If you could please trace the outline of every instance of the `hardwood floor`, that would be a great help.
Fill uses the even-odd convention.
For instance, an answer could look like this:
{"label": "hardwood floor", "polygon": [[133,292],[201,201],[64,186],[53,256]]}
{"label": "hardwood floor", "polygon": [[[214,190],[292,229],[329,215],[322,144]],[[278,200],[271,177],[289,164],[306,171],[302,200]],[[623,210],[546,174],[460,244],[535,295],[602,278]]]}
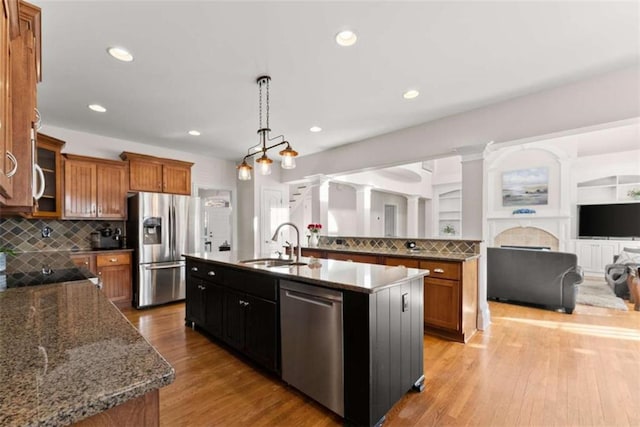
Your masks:
{"label": "hardwood floor", "polygon": [[[481,426],[640,426],[640,312],[625,312],[579,305],[572,315],[534,308],[490,302],[492,323],[489,329],[476,335],[465,345],[428,336],[424,338],[425,391],[421,393],[410,392],[387,414],[386,426],[468,425]],[[202,335],[184,326],[184,304],[179,303],[147,310],[123,309],[124,314],[176,369],[176,382],[160,390],[160,422],[162,426],[342,426],[341,419],[275,378],[252,366]]]}

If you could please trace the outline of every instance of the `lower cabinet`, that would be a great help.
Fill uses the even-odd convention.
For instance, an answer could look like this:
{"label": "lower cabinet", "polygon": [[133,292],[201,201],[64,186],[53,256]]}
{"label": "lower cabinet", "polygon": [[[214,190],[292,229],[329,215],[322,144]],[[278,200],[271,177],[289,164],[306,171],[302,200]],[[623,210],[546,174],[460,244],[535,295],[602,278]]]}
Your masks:
{"label": "lower cabinet", "polygon": [[131,253],[122,251],[108,251],[110,252],[90,253],[91,252],[71,255],[71,259],[77,266],[86,268],[91,272],[99,277],[102,283],[102,289],[106,296],[116,305],[121,308],[131,306],[132,290]]}
{"label": "lower cabinet", "polygon": [[477,276],[478,272],[477,259],[462,261],[420,261],[419,268],[430,270],[430,274],[424,278],[424,315],[425,331],[435,335],[461,342],[466,342],[477,331]]}
{"label": "lower cabinet", "polygon": [[277,280],[268,278],[264,276],[211,264],[199,262],[187,259],[186,311],[186,321],[197,326],[214,337],[220,339],[231,347],[247,356],[260,365],[272,371],[279,372],[279,336],[278,331]]}
{"label": "lower cabinet", "polygon": [[131,305],[132,296],[131,267],[131,254],[127,252],[125,253],[112,253],[96,255],[96,260],[97,272],[102,281],[102,289],[106,296],[115,304],[120,307],[126,307]]}
{"label": "lower cabinet", "polygon": [[188,321],[198,325],[210,334],[218,338],[222,338],[223,334],[222,324],[223,314],[224,291],[221,285],[223,282],[223,273],[219,268],[202,263],[192,264],[187,266],[186,295],[187,302],[186,307],[186,317]]}

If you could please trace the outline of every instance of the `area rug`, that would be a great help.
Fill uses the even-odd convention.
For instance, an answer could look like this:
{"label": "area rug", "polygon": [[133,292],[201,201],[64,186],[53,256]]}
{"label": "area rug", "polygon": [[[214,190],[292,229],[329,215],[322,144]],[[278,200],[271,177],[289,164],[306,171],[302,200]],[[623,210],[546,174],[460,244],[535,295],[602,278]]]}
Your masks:
{"label": "area rug", "polygon": [[626,311],[628,311],[627,305],[625,303],[621,298],[615,296],[613,290],[603,281],[584,280],[584,282],[578,285],[578,291],[576,300],[576,304],[580,304]]}

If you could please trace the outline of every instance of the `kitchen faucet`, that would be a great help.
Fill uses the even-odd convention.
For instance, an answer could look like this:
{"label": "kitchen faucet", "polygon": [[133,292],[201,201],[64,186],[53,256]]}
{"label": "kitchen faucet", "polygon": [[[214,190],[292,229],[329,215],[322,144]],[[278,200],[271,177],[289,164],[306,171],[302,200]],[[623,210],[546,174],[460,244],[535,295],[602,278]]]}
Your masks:
{"label": "kitchen faucet", "polygon": [[[273,236],[272,237],[272,241],[273,241],[277,242],[278,238],[278,234],[280,230],[283,226],[289,225],[289,226],[293,227],[296,232],[297,244],[297,250],[295,262],[298,263],[300,259],[301,255],[300,235],[299,230],[295,224],[291,222],[287,222],[280,224],[276,229]],[[293,253],[292,249],[289,253]]]}

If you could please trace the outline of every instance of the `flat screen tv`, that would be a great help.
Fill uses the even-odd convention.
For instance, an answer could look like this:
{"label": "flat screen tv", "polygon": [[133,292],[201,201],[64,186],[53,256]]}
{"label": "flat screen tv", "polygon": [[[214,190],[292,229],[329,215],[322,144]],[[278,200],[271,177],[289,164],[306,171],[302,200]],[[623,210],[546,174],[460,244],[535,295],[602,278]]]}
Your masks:
{"label": "flat screen tv", "polygon": [[622,203],[618,204],[579,205],[579,237],[584,238],[640,238],[640,203]]}

